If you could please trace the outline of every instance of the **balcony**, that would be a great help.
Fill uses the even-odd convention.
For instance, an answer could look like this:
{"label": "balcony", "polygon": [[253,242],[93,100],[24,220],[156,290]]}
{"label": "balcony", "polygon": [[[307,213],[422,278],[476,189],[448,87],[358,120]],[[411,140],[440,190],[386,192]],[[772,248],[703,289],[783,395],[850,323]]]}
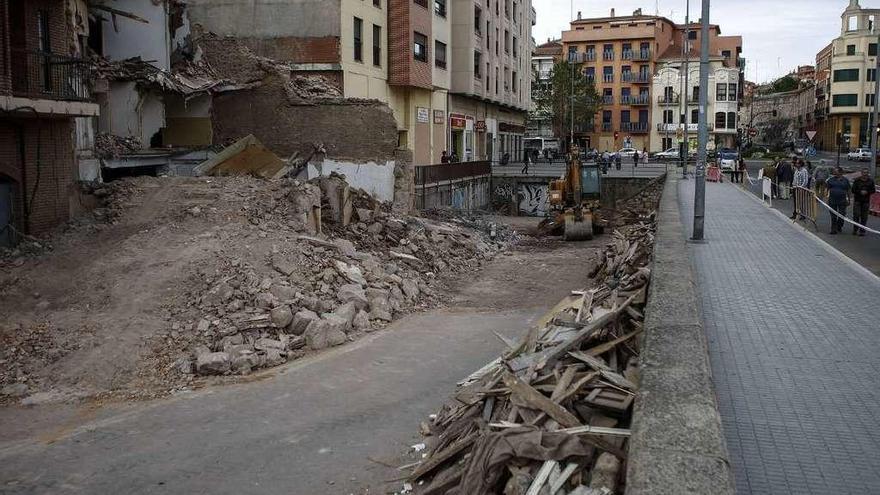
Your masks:
{"label": "balcony", "polygon": [[589,52],[585,52],[582,56],[582,61],[585,62],[592,62],[596,60],[596,52],[594,51],[587,51]]}
{"label": "balcony", "polygon": [[646,106],[650,104],[650,98],[648,94],[641,94],[639,95],[634,95],[630,97],[630,105],[635,106]]}
{"label": "balcony", "polygon": [[658,103],[661,105],[677,105],[680,103],[680,99],[679,95],[662,95],[658,97]]}
{"label": "balcony", "polygon": [[647,50],[640,50],[634,53],[634,60],[639,61],[645,61],[650,60],[651,56],[651,52],[648,48]]}
{"label": "balcony", "polygon": [[591,83],[595,83],[595,75],[593,74],[585,74],[585,80]]}
{"label": "balcony", "polygon": [[608,122],[604,123],[602,123],[602,128],[601,126],[602,132],[611,132],[612,130],[612,123]]}
{"label": "balcony", "polygon": [[652,79],[650,75],[642,73],[624,72],[622,75],[622,81],[626,83],[646,84],[652,82]]}
{"label": "balcony", "polygon": [[614,101],[614,100],[613,96],[608,95],[604,95],[602,98],[602,103],[605,105],[613,105]]}
{"label": "balcony", "polygon": [[604,74],[603,77],[603,82],[608,83],[612,83],[614,82],[614,78],[613,74]]}
{"label": "balcony", "polygon": [[[677,132],[681,131],[683,132],[685,128],[685,124],[665,123],[657,123],[657,131],[661,133],[668,132]],[[686,126],[689,133],[697,133],[699,129],[698,128],[698,124],[687,124]],[[707,126],[709,131],[714,131],[714,123],[708,123]],[[735,131],[735,128],[730,130]]]}
{"label": "balcony", "polygon": [[613,51],[607,51],[603,52],[603,60],[608,61],[612,61],[615,59],[615,55]]}
{"label": "balcony", "polygon": [[634,52],[631,50],[624,50],[622,53],[622,60],[633,60],[634,58]]}
{"label": "balcony", "polygon": [[648,122],[621,122],[621,131],[635,134],[648,133]]}
{"label": "balcony", "polygon": [[55,54],[12,49],[12,76],[11,80],[13,96],[37,99],[58,100],[80,102],[87,102],[91,100],[90,87],[90,71],[88,63],[84,60]]}
{"label": "balcony", "polygon": [[593,133],[595,130],[595,124],[591,123],[586,124],[579,124],[575,125],[574,130],[577,133]]}

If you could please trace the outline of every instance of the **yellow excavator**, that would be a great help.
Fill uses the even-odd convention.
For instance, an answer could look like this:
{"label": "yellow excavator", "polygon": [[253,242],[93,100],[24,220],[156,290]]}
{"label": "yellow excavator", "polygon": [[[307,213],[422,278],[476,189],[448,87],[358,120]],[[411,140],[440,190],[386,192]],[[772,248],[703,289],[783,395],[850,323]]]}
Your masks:
{"label": "yellow excavator", "polygon": [[541,223],[542,230],[550,235],[562,235],[565,241],[583,241],[593,239],[594,235],[601,235],[608,224],[607,220],[602,217],[600,208],[601,186],[601,174],[598,164],[581,164],[578,146],[572,146],[567,158],[567,166],[565,175],[559,179],[551,181],[549,189],[550,218]]}

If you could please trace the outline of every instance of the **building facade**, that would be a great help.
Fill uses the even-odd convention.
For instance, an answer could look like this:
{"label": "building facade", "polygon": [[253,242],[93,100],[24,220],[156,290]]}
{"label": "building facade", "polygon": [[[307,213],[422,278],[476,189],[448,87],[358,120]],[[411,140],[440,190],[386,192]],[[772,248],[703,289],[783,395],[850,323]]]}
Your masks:
{"label": "building facade", "polygon": [[452,58],[452,79],[449,103],[449,149],[465,160],[499,160],[507,153],[513,161],[523,156],[523,141],[527,116],[531,106],[531,54],[533,47],[531,32],[537,18],[531,0],[452,0],[453,17],[452,30],[453,47]]}
{"label": "building facade", "polygon": [[550,83],[550,79],[554,66],[562,57],[562,45],[561,40],[548,39],[546,43],[536,46],[532,54],[532,106],[527,124],[526,135],[530,137],[543,137],[550,138],[555,137],[552,126],[552,117],[548,112],[537,109],[534,103],[538,92],[546,88]]}
{"label": "building facade", "polygon": [[[615,150],[625,146],[641,149],[659,150],[664,145],[653,124],[664,122],[653,117],[663,115],[662,103],[652,91],[659,68],[668,66],[682,50],[686,26],[677,24],[664,17],[643,15],[639,9],[630,16],[615,16],[613,8],[610,17],[573,20],[569,31],[564,31],[562,37],[564,56],[581,66],[585,74],[594,80],[602,102],[602,108],[592,123],[574,131],[581,144],[602,150]],[[720,26],[712,25],[709,30],[711,55],[724,66],[741,70],[742,39],[738,36],[721,36]],[[692,54],[700,45],[700,25],[693,24],[689,26],[688,45]],[[737,83],[737,100],[739,97],[741,84]],[[691,55],[691,60],[698,60],[698,56]]]}
{"label": "building facade", "polygon": [[22,234],[39,235],[68,220],[71,216],[72,200],[77,194],[77,169],[74,150],[75,118],[95,118],[99,112],[98,106],[92,102],[87,65],[78,56],[79,48],[69,19],[76,14],[87,16],[80,3],[62,0],[44,0],[22,1],[0,0],[0,107],[4,111],[0,121],[0,246],[9,246],[20,240]]}
{"label": "building facade", "polygon": [[835,150],[840,137],[843,149],[870,146],[869,123],[873,111],[876,75],[877,39],[875,24],[880,17],[880,9],[861,8],[858,0],[851,0],[841,16],[840,36],[827,47],[818,53],[816,59],[817,81],[815,111],[819,134],[814,141],[824,150]]}

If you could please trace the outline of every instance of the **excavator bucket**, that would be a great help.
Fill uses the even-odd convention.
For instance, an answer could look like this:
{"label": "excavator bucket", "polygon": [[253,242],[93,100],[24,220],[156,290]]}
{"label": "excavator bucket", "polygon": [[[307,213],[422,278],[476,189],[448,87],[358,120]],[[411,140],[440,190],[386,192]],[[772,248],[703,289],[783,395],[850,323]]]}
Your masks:
{"label": "excavator bucket", "polygon": [[565,219],[565,228],[563,237],[565,241],[587,241],[593,239],[593,219],[591,213],[585,213],[579,221],[574,214],[566,214]]}

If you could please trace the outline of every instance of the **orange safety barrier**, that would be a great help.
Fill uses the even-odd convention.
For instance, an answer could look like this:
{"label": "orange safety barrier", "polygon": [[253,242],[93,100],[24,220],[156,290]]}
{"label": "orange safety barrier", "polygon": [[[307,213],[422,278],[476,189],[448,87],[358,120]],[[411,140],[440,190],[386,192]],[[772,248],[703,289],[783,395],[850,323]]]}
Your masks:
{"label": "orange safety barrier", "polygon": [[721,169],[715,166],[710,166],[707,170],[707,180],[711,182],[722,182],[722,178]]}

